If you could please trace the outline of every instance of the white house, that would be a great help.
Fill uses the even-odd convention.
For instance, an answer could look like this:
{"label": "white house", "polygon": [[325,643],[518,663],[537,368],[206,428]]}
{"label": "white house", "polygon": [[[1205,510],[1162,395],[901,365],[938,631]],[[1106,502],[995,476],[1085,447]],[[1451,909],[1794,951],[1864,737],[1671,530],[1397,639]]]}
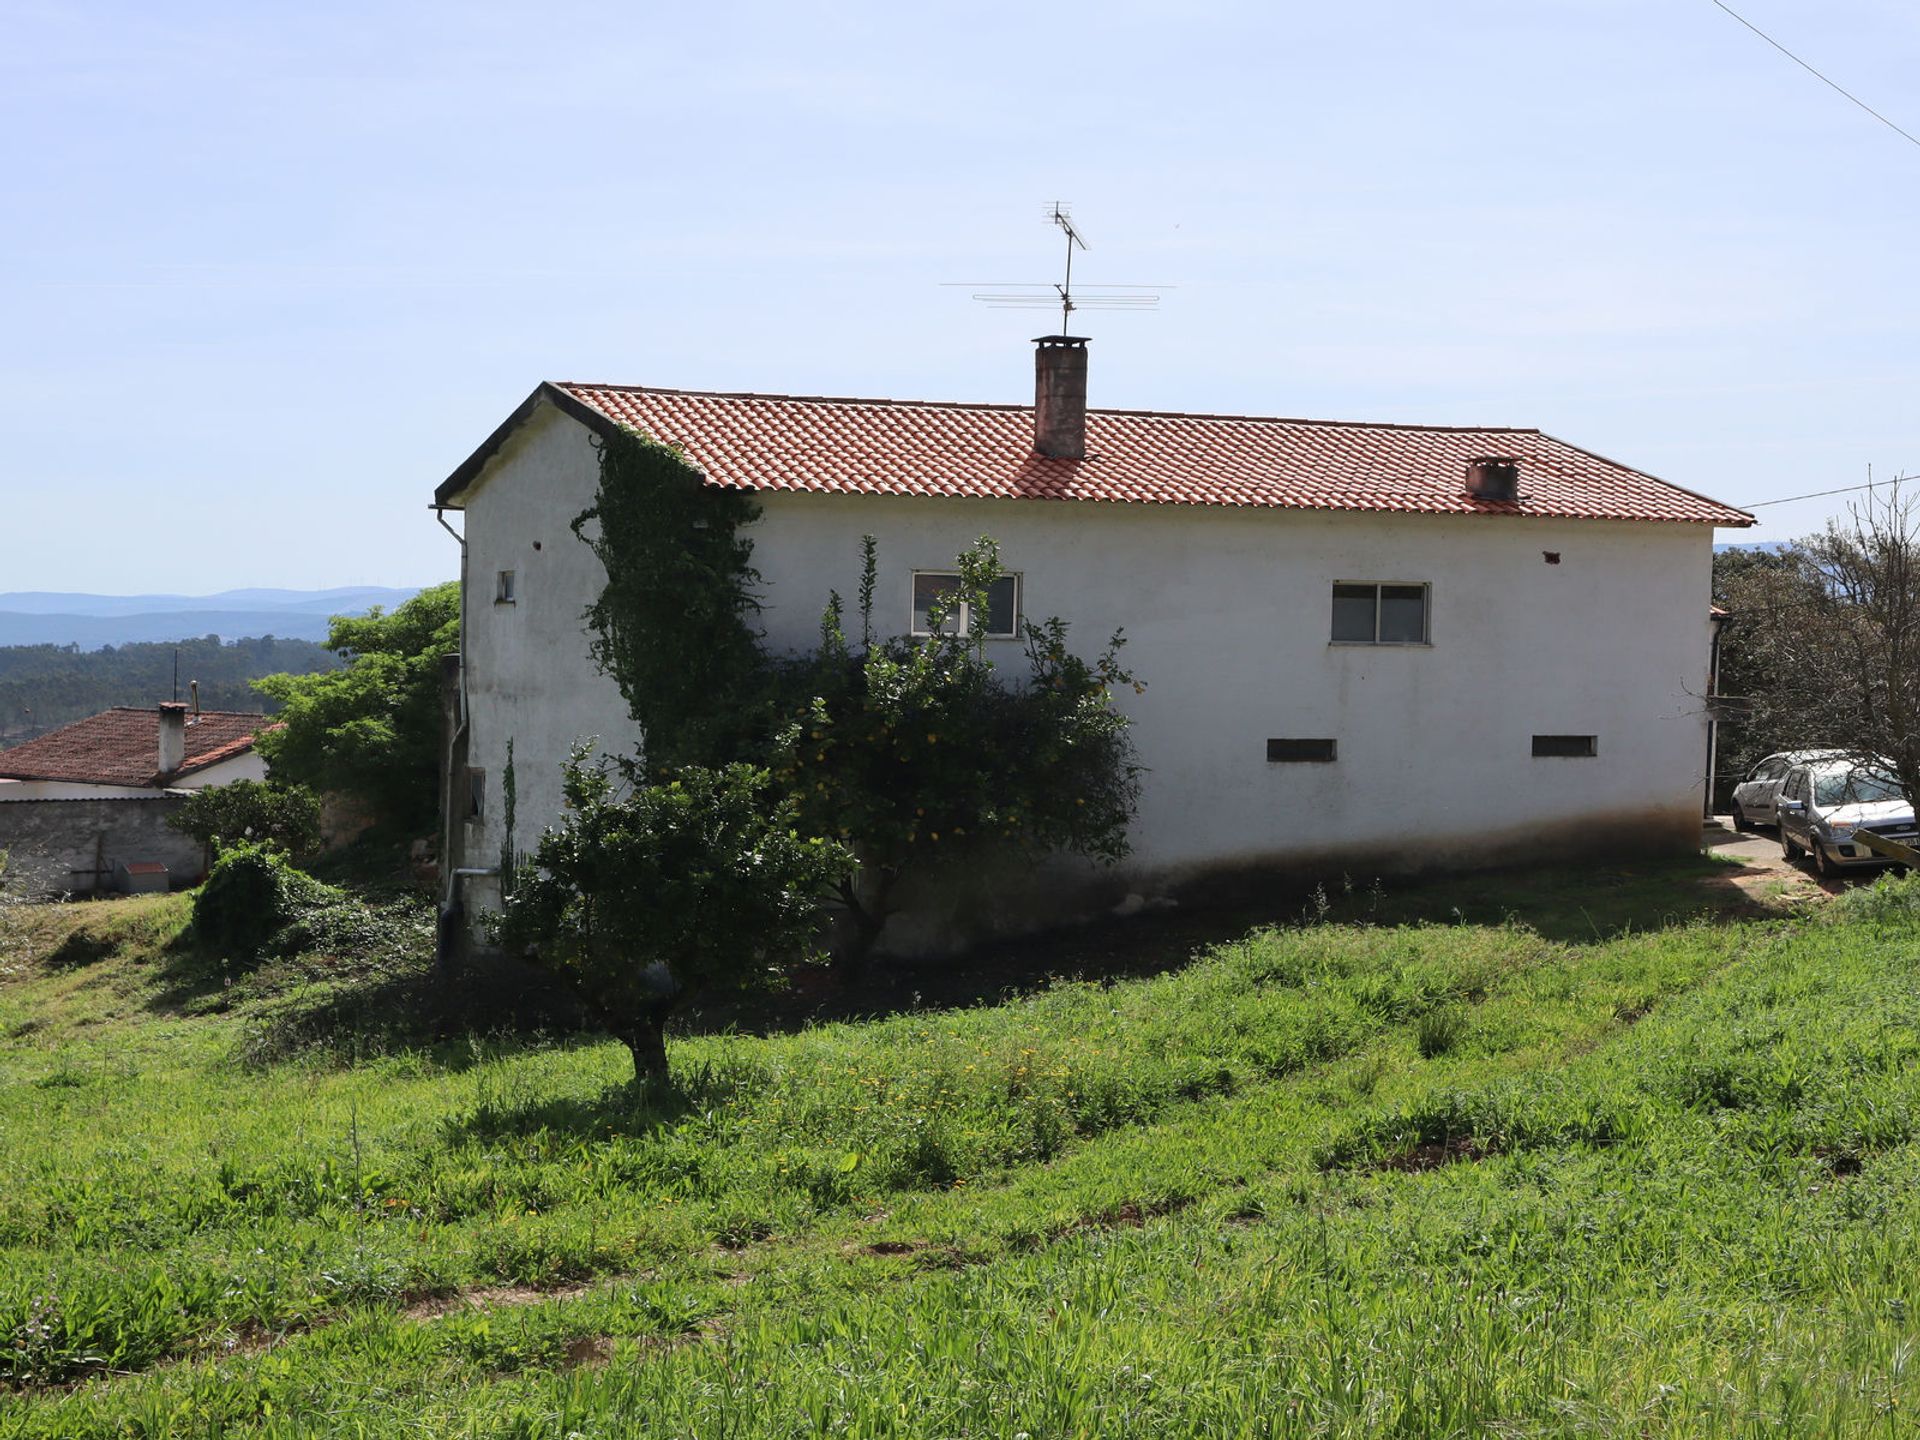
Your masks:
{"label": "white house", "polygon": [[[1411,426],[1085,409],[1086,342],[1047,336],[1037,343],[1034,407],[711,393],[587,384],[543,384],[435,492],[436,509],[465,511],[462,749],[473,792],[457,794],[447,852],[482,872],[500,852],[499,774],[514,740],[521,853],[558,814],[560,764],[579,737],[621,750],[639,742],[614,683],[594,668],[581,618],[605,580],[596,556],[568,528],[598,487],[594,437],[624,425],[680,447],[710,485],[754,490],[763,515],[750,529],[770,649],[808,649],[829,590],[855,590],[863,533],[878,537],[878,627],[902,634],[957,552],[989,533],[1013,577],[996,619],[1066,617],[1084,653],[1123,626],[1126,663],[1148,687],[1121,697],[1146,774],[1130,859],[1116,873],[1071,866],[971,874],[954,896],[883,937],[893,949],[938,948],[967,934],[1138,895],[1180,894],[1218,878],[1307,869],[1360,876],[1610,848],[1676,850],[1697,844],[1709,745],[1710,583],[1713,527],[1751,525],[1751,516],[1534,430]],[[465,903],[492,903],[492,879],[468,875]],[[1021,645],[1000,639],[1009,674],[1025,673]]]}
{"label": "white house", "polygon": [[171,882],[197,879],[204,869],[201,845],[167,826],[166,819],[192,791],[245,779],[264,780],[267,766],[254,747],[254,736],[271,724],[266,714],[199,710],[182,703],[163,703],[154,708],[117,707],[58,728],[0,752],[0,852],[7,852],[9,879],[45,894],[106,888],[165,888]]}

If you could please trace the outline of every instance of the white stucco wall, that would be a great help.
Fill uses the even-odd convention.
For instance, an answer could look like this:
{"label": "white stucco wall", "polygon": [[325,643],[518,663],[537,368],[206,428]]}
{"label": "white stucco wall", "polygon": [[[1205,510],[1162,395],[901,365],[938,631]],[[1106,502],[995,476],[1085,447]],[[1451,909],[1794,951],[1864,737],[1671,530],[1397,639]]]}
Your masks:
{"label": "white stucco wall", "polygon": [[[1235,859],[1388,855],[1442,861],[1528,846],[1541,829],[1609,821],[1644,831],[1651,843],[1696,840],[1707,741],[1702,703],[1709,644],[1710,531],[1695,526],[1322,512],[769,494],[753,557],[766,582],[765,630],[777,646],[811,645],[827,588],[855,592],[861,533],[879,537],[878,630],[905,628],[911,570],[942,567],[981,533],[995,536],[1005,568],[1020,573],[1026,617],[1066,616],[1081,653],[1096,651],[1115,627],[1126,629],[1125,662],[1149,688],[1121,696],[1147,774],[1134,843],[1136,868],[1178,870]],[[1422,582],[1431,585],[1430,646],[1359,646],[1330,644],[1332,587],[1336,581]],[[1331,764],[1267,762],[1267,738],[1335,738],[1339,757]],[[1533,759],[1533,734],[1595,734],[1595,759]],[[1022,647],[998,642],[998,663],[1023,674]]]}
{"label": "white stucco wall", "polygon": [[[576,741],[597,737],[606,753],[632,753],[640,739],[616,685],[597,670],[588,653],[582,613],[605,585],[604,570],[587,545],[571,532],[570,521],[591,504],[597,487],[597,458],[585,427],[544,407],[506,446],[466,501],[467,573],[463,593],[470,765],[486,772],[482,822],[466,825],[466,863],[482,867],[497,863],[504,830],[500,823],[507,740],[514,740],[519,847],[525,854],[561,810],[561,767]],[[495,603],[496,575],[503,570],[515,571],[517,599],[511,604]],[[484,881],[469,891],[472,902],[485,905],[494,888]]]}
{"label": "white stucco wall", "polygon": [[[1701,700],[1708,660],[1711,530],[1685,525],[768,493],[754,535],[770,645],[796,649],[813,645],[828,589],[856,594],[862,533],[879,537],[878,631],[898,634],[908,623],[911,570],[949,568],[956,552],[985,532],[999,540],[1004,566],[1021,574],[1026,617],[1066,616],[1081,653],[1095,652],[1117,626],[1129,636],[1123,659],[1149,687],[1120,697],[1147,773],[1131,859],[1117,884],[1150,892],[1223,866],[1293,863],[1365,874],[1555,851],[1598,840],[1672,848],[1696,842],[1707,734]],[[470,763],[487,770],[488,818],[469,828],[469,863],[488,863],[499,847],[498,781],[507,736],[515,736],[522,850],[558,811],[558,766],[577,736],[624,749],[637,740],[616,687],[591,666],[580,616],[604,580],[596,559],[567,527],[595,490],[596,464],[585,428],[549,409],[524,428],[468,495]],[[1337,580],[1431,584],[1430,646],[1330,645],[1331,588]],[[1334,764],[1268,763],[1267,738],[1335,738]],[[1533,759],[1533,734],[1597,735],[1594,759]],[[493,604],[496,571],[516,570],[517,603]],[[1026,665],[1018,642],[995,642],[996,660],[1017,676]]]}
{"label": "white stucco wall", "polygon": [[60,781],[11,781],[0,787],[0,802],[13,801],[63,799],[134,799],[151,798],[163,793],[152,788],[89,784]]}
{"label": "white stucco wall", "polygon": [[223,785],[242,780],[264,781],[267,777],[266,761],[255,751],[250,750],[242,754],[181,777],[171,789],[195,790]]}

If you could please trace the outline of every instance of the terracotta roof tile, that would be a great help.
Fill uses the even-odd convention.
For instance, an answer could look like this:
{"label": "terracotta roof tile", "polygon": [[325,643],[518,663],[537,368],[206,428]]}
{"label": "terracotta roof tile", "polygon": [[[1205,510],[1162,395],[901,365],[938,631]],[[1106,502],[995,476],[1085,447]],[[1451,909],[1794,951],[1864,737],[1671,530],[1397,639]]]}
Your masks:
{"label": "terracotta roof tile", "polygon": [[[0,752],[0,779],[36,780],[137,787],[158,786],[158,711],[151,708],[118,707],[56,729]],[[188,775],[251,750],[256,733],[273,727],[262,713],[205,711],[186,720],[186,762],[170,779]]]}
{"label": "terracotta roof tile", "polygon": [[[591,423],[626,425],[683,448],[712,485],[750,490],[877,494],[1663,521],[1738,527],[1754,523],[1751,516],[1532,429],[1440,427],[1110,410],[1088,412],[1088,458],[1077,462],[1043,457],[1033,451],[1031,411],[1028,407],[697,392],[565,382],[536,391],[574,402],[566,408]],[[1491,454],[1520,461],[1520,498],[1510,502],[1476,500],[1463,489],[1467,461]],[[443,502],[458,494],[494,445],[492,440],[438,492]]]}

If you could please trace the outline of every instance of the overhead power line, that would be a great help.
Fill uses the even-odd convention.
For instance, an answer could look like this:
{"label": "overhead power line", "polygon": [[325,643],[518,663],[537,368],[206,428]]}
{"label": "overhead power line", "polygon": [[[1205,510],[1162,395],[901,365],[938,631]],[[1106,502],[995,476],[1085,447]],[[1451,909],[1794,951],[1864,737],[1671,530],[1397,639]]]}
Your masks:
{"label": "overhead power line", "polygon": [[1915,146],[1920,148],[1920,139],[1874,109],[1864,101],[1827,76],[1720,0],[1711,0],[1715,5],[1757,36],[1856,106]]}
{"label": "overhead power line", "polygon": [[1861,484],[1757,502],[1742,503],[1735,508],[1749,510],[1815,498],[1819,498],[1900,484],[1920,478],[1913,475],[1898,475],[1887,479],[1871,481]]}

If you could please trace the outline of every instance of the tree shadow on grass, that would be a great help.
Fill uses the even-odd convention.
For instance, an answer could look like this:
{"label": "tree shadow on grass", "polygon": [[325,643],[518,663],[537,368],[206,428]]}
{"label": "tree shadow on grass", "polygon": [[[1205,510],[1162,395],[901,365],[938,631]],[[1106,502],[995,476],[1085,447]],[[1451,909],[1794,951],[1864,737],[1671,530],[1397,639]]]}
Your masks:
{"label": "tree shadow on grass", "polygon": [[[857,981],[843,982],[823,969],[804,971],[784,992],[719,998],[687,1006],[671,1025],[672,1034],[786,1034],[817,1024],[997,1004],[1066,980],[1108,984],[1181,970],[1212,949],[1264,926],[1296,927],[1320,923],[1389,926],[1426,924],[1517,925],[1562,943],[1594,943],[1705,919],[1726,922],[1791,914],[1794,906],[1755,896],[1737,883],[1742,868],[1704,855],[1668,859],[1513,869],[1418,880],[1267,880],[1262,887],[1203,906],[1115,919],[979,947],[965,957],[921,962],[876,962]],[[244,1058],[262,1064],[322,1054],[343,1063],[404,1050],[424,1051],[436,1066],[455,1071],[531,1046],[552,1046],[560,1036],[603,1042],[577,1003],[543,971],[497,959],[474,965],[450,981],[437,979],[426,962],[328,979],[263,1006],[250,1028]],[[739,1079],[710,1074],[680,1077],[679,1095],[646,1095],[620,1085],[594,1101],[519,1098],[490,1121],[516,1133],[545,1128],[628,1133],[727,1092]],[[218,1006],[226,977],[183,955],[174,997]]]}
{"label": "tree shadow on grass", "polygon": [[[488,1142],[547,1132],[602,1140],[645,1135],[677,1125],[689,1117],[737,1104],[759,1079],[759,1071],[746,1062],[735,1064],[674,1064],[672,1082],[666,1086],[634,1080],[612,1083],[595,1096],[555,1096],[510,1086],[483,1089],[470,1113],[443,1121],[441,1134],[450,1143],[472,1140]],[[598,1043],[583,1036],[579,1043]]]}
{"label": "tree shadow on grass", "polygon": [[994,1005],[1067,979],[1108,984],[1178,971],[1210,951],[1264,927],[1293,928],[1322,923],[1382,926],[1433,924],[1519,926],[1559,943],[1593,943],[1705,920],[1724,923],[1790,914],[1793,906],[1756,897],[1733,882],[1738,867],[1702,854],[1644,860],[1504,869],[1418,879],[1258,877],[1199,906],[1101,921],[1033,936],[987,944],[956,960],[879,962],[854,983],[834,985],[824,976],[803,975],[793,990],[691,1007],[677,1022],[676,1033],[782,1033],[819,1023],[873,1019],[904,1012]]}

